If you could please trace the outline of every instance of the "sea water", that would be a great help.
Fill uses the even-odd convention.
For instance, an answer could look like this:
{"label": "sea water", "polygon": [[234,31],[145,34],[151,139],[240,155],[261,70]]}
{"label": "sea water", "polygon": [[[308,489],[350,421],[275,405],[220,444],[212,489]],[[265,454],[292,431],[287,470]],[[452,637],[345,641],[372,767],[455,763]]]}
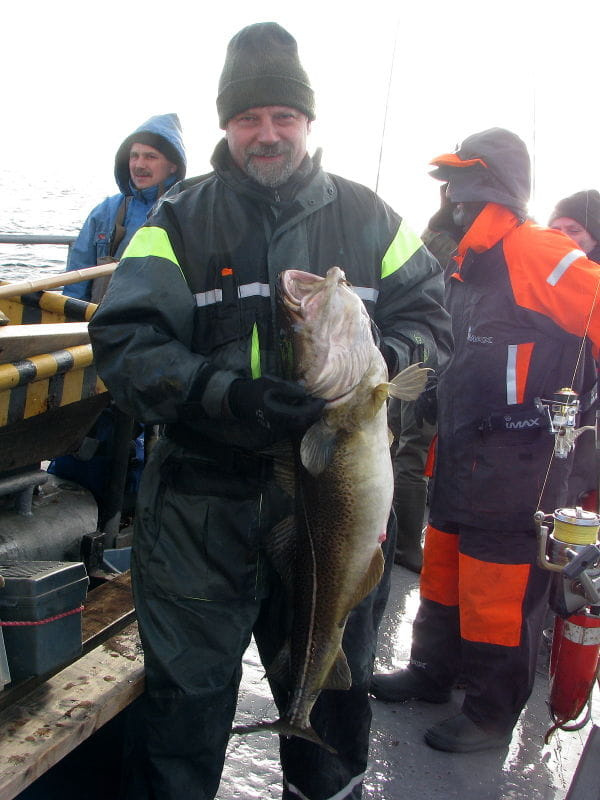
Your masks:
{"label": "sea water", "polygon": [[[110,178],[81,181],[75,176],[58,176],[51,172],[35,171],[30,172],[23,168],[1,167],[0,172],[0,234],[26,235],[76,236],[91,210],[108,195],[118,191],[114,182],[111,189]],[[67,245],[26,244],[0,244],[0,280],[11,281],[36,278],[66,270]]]}

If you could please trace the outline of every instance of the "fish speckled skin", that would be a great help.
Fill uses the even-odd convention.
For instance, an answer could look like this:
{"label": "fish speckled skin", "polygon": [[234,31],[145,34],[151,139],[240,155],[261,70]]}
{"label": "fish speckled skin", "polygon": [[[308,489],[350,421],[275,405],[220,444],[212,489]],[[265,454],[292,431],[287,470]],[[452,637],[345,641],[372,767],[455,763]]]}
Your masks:
{"label": "fish speckled skin", "polygon": [[[304,385],[307,391],[328,401],[321,419],[304,434],[297,454],[295,470],[296,522],[282,525],[273,557],[288,574],[294,614],[291,641],[269,672],[272,679],[290,680],[293,687],[288,707],[279,721],[241,728],[237,732],[269,728],[285,735],[297,735],[326,746],[310,726],[310,713],[321,689],[349,689],[352,680],[341,643],[348,614],[379,583],[384,563],[381,549],[393,497],[393,474],[390,456],[386,401],[389,394],[414,398],[423,388],[427,371],[415,365],[403,381],[402,375],[389,384],[386,364],[373,339],[370,320],[361,299],[353,292],[340,268],[332,267],[324,278],[296,270],[284,271],[280,277],[280,306],[291,343],[292,377]],[[403,384],[411,385],[407,392],[400,389]]]}

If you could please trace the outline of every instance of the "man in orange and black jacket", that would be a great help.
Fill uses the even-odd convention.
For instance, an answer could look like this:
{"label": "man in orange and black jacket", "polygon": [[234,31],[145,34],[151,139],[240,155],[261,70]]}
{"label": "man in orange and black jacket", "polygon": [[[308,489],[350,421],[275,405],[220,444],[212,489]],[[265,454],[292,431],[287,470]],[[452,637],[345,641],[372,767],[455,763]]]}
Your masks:
{"label": "man in orange and black jacket", "polygon": [[584,407],[595,387],[593,359],[577,359],[586,334],[596,352],[600,342],[600,306],[595,299],[600,270],[565,234],[534,224],[525,214],[530,190],[530,162],[525,144],[511,131],[495,128],[467,137],[456,152],[433,159],[433,176],[448,183],[447,195],[454,206],[454,219],[465,231],[455,256],[456,268],[448,280],[447,306],[452,318],[455,351],[438,384],[438,432],[437,459],[421,581],[421,602],[414,625],[410,665],[405,669],[372,678],[371,690],[375,697],[389,701],[420,699],[445,703],[459,673],[466,690],[461,713],[430,728],[424,738],[431,747],[456,753],[506,746],[533,686],[539,641],[547,607],[549,575],[536,565],[537,547],[533,516],[536,509],[551,511],[562,503],[571,460],[553,458],[554,438],[536,399],[551,399],[558,389],[569,386],[579,393]]}

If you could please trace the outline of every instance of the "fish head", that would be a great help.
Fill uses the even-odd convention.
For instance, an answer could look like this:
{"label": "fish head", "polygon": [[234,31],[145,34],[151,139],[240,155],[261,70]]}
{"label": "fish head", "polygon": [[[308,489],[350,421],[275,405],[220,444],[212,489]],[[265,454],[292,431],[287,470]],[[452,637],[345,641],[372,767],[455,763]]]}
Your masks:
{"label": "fish head", "polygon": [[303,385],[310,394],[331,401],[347,394],[359,384],[371,361],[375,347],[370,318],[361,299],[352,288],[341,269],[336,266],[329,269],[325,277],[294,269],[284,271],[279,275],[278,296],[282,325],[292,350],[291,376]]}

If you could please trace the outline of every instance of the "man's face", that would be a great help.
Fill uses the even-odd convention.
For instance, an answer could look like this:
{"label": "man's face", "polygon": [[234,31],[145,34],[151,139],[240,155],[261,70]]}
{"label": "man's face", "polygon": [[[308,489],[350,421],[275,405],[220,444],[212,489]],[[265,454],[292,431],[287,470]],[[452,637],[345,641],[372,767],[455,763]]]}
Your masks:
{"label": "man's face", "polygon": [[587,254],[596,246],[597,242],[581,224],[571,218],[565,217],[561,217],[552,221],[550,227],[563,232],[579,245],[580,249]]}
{"label": "man's face", "polygon": [[177,170],[177,166],[171,162],[158,150],[151,146],[135,142],[131,145],[129,156],[129,168],[131,180],[139,191],[156,185],[164,181]]}
{"label": "man's face", "polygon": [[486,204],[485,202],[477,201],[475,202],[460,202],[453,205],[452,215],[454,224],[458,227],[462,228],[463,231],[467,231]]}
{"label": "man's face", "polygon": [[247,174],[260,184],[269,187],[276,187],[284,184],[299,166],[306,153],[306,141],[310,128],[310,122],[305,114],[294,108],[283,106],[254,107],[237,115],[228,121],[225,130],[230,152],[235,163]]}

